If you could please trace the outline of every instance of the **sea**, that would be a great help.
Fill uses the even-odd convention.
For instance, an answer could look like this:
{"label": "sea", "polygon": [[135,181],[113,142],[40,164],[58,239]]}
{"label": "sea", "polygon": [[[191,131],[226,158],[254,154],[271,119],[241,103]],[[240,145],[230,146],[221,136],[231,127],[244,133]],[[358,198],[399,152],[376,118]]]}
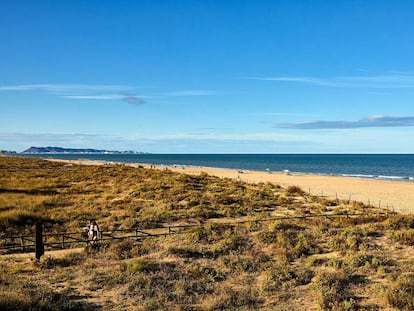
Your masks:
{"label": "sea", "polygon": [[70,160],[84,160],[126,163],[143,163],[156,165],[208,167],[274,172],[281,171],[288,171],[293,174],[310,174],[344,176],[350,177],[414,182],[414,154],[52,154],[36,154],[24,155],[29,157],[56,158]]}

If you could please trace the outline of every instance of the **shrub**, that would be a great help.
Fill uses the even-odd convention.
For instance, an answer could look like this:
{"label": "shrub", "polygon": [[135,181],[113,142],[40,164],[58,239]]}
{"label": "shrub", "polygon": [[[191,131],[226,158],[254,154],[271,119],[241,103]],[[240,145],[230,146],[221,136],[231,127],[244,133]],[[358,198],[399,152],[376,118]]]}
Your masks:
{"label": "shrub", "polygon": [[387,233],[393,241],[398,242],[404,245],[413,246],[414,244],[414,229],[402,229],[400,230],[391,231],[390,229]]}
{"label": "shrub", "polygon": [[286,290],[292,287],[300,285],[304,285],[310,283],[312,278],[313,278],[314,274],[311,270],[304,267],[296,269],[284,258],[282,257],[273,262],[270,266],[269,265],[264,273],[264,280],[262,286],[262,290],[269,292],[276,292],[280,290]]}
{"label": "shrub", "polygon": [[286,188],[286,192],[291,195],[303,195],[305,193],[300,187],[296,186],[289,186]]}
{"label": "shrub", "polygon": [[201,251],[193,247],[171,247],[169,248],[168,249],[168,253],[181,257],[188,258],[201,258],[207,255],[205,252],[201,252]]}
{"label": "shrub", "polygon": [[82,263],[86,258],[85,254],[81,253],[72,252],[67,254],[62,258],[54,258],[50,256],[42,256],[38,262],[36,262],[36,264],[39,268],[44,269],[52,269],[58,267],[68,267],[74,265],[78,265]]}
{"label": "shrub", "polygon": [[390,217],[387,222],[388,228],[392,230],[407,229],[414,229],[414,216],[410,215],[395,215],[391,217]]}
{"label": "shrub", "polygon": [[155,272],[159,270],[161,266],[158,262],[146,259],[136,259],[129,262],[125,263],[121,265],[121,271],[126,273],[127,274],[134,274],[140,272]]}
{"label": "shrub", "polygon": [[235,290],[229,290],[221,291],[221,293],[212,299],[204,302],[204,309],[209,310],[253,310],[257,309],[262,301],[258,296],[258,293],[250,289]]}
{"label": "shrub", "polygon": [[236,253],[240,253],[251,247],[251,244],[247,237],[239,234],[240,233],[233,233],[227,232],[226,236],[225,236],[224,240],[221,241],[218,246],[220,253],[225,254],[232,252]]}
{"label": "shrub", "polygon": [[414,275],[412,274],[410,275],[404,275],[400,276],[392,283],[390,287],[385,289],[384,294],[385,302],[390,306],[398,308],[402,310],[414,310]]}
{"label": "shrub", "polygon": [[13,291],[1,291],[0,294],[0,310],[7,311],[12,311],[19,310],[23,311],[27,310],[31,310],[31,302],[29,297],[20,293]]}
{"label": "shrub", "polygon": [[9,210],[0,212],[0,230],[4,230],[8,226],[16,227],[33,226],[36,221],[44,219],[41,215],[28,210],[18,209]]}
{"label": "shrub", "polygon": [[126,259],[131,258],[135,256],[137,256],[138,253],[136,245],[137,242],[135,242],[131,240],[124,240],[119,242],[110,244],[109,249],[108,247],[107,254],[111,257],[117,259]]}
{"label": "shrub", "polygon": [[360,250],[362,245],[363,245],[363,238],[364,236],[362,232],[357,228],[350,228],[349,230],[345,230],[334,236],[331,240],[331,246],[332,246],[334,250],[345,252],[350,251],[350,250],[355,251]]}
{"label": "shrub", "polygon": [[69,311],[96,310],[97,306],[93,304],[84,302],[74,301],[74,298],[65,293],[57,293],[47,287],[45,287],[40,285],[26,284],[20,288],[13,291],[6,291],[0,292],[0,310],[4,311],[27,310],[62,310]]}
{"label": "shrub", "polygon": [[390,266],[394,264],[394,262],[386,258],[380,257],[362,252],[363,253],[359,253],[353,254],[349,256],[344,259],[344,264],[352,268],[360,267],[364,267],[377,269],[378,267],[385,266]]}
{"label": "shrub", "polygon": [[319,293],[319,305],[322,310],[356,310],[356,304],[354,299],[353,299],[348,287],[349,285],[349,278],[345,274],[343,270],[331,273],[329,272],[322,272],[317,275],[315,281],[315,287]]}
{"label": "shrub", "polygon": [[232,231],[233,233],[233,227],[225,224],[206,224],[208,225],[194,227],[192,231],[192,239],[196,242],[205,242],[210,243],[218,241],[222,239],[226,233],[231,234]]}

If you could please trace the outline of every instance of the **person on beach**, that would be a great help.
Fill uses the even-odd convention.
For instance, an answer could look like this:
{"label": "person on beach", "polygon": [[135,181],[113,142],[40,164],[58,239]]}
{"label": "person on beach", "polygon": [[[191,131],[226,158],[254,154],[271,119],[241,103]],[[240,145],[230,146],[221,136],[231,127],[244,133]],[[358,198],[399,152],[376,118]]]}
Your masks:
{"label": "person on beach", "polygon": [[91,220],[89,223],[88,227],[87,225],[88,233],[88,239],[90,244],[93,245],[97,243],[99,237],[100,231],[96,221],[95,220]]}

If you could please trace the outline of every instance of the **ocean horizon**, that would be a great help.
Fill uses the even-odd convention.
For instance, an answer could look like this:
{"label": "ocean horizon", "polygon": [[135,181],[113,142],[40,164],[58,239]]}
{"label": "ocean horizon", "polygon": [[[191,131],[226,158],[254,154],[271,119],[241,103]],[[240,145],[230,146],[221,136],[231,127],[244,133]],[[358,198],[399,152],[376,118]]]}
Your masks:
{"label": "ocean horizon", "polygon": [[388,180],[409,181],[414,182],[414,154],[51,154],[25,154],[26,157],[53,158],[68,160],[83,160],[128,163],[143,163],[155,165],[207,167],[262,171],[283,171],[287,170],[292,173],[342,176]]}

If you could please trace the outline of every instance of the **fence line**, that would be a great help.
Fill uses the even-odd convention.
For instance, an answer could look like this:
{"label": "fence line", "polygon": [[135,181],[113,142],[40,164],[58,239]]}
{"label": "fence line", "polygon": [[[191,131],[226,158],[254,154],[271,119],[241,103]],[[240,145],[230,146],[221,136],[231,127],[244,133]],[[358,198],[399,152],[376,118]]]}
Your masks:
{"label": "fence line", "polygon": [[392,212],[396,212],[394,206],[385,200],[377,199],[378,200],[373,200],[370,198],[364,200],[357,198],[359,194],[353,193],[349,193],[345,194],[336,192],[327,192],[323,190],[317,191],[312,191],[312,189],[308,187],[308,188],[304,190],[308,195],[319,198],[334,199],[347,202],[349,204],[353,202],[366,204],[366,205],[379,208],[385,209]]}
{"label": "fence line", "polygon": [[[202,225],[198,224],[180,225],[171,225],[145,229],[134,228],[122,229],[118,229],[107,231],[101,231],[101,235],[99,239],[100,242],[127,239],[132,239],[141,240],[147,238],[159,237],[186,233],[186,229],[197,228],[201,228],[210,225],[238,226],[243,224],[252,223],[258,223],[283,220],[322,218],[329,219],[347,217],[345,218],[366,217],[388,217],[390,213],[379,212],[377,213],[354,213],[350,214],[346,212],[342,214],[321,214],[290,216],[283,216],[258,219],[218,223],[214,222],[206,223]],[[51,249],[62,249],[69,248],[73,245],[89,245],[85,230],[81,232],[73,232],[47,233],[43,234],[43,245]],[[0,237],[0,250],[7,250],[10,252],[21,253],[34,251],[35,247],[34,235],[14,235],[8,236],[4,235]]]}

